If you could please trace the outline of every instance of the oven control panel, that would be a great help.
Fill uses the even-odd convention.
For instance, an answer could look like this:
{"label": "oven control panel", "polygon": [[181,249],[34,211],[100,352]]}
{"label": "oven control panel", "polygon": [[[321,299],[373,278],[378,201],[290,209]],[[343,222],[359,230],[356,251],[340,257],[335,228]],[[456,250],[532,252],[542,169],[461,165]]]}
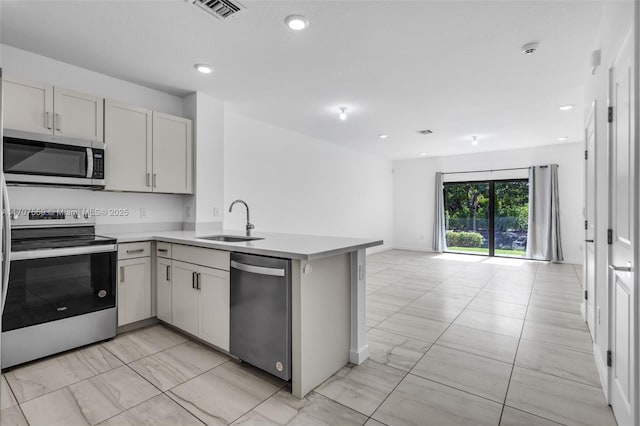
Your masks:
{"label": "oven control panel", "polygon": [[12,226],[18,228],[25,227],[80,226],[95,225],[95,216],[90,214],[88,209],[12,209],[10,215]]}

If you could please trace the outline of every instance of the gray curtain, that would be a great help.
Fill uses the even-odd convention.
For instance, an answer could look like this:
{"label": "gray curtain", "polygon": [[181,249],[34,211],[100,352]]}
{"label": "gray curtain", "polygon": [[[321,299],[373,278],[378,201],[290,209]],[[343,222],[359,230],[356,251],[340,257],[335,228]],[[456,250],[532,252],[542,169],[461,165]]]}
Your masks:
{"label": "gray curtain", "polygon": [[529,209],[526,257],[534,259],[558,262],[563,260],[563,256],[561,244],[558,184],[558,164],[543,166],[534,166],[529,168]]}
{"label": "gray curtain", "polygon": [[434,220],[433,243],[433,250],[436,252],[442,252],[446,250],[445,218],[444,210],[443,175],[441,172],[436,172],[435,179],[435,209]]}

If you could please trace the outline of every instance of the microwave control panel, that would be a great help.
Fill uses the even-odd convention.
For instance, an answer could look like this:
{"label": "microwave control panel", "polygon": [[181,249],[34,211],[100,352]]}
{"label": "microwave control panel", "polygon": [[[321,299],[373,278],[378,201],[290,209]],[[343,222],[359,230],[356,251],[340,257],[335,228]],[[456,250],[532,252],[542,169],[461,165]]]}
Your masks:
{"label": "microwave control panel", "polygon": [[93,149],[93,172],[92,179],[104,179],[104,150],[100,149]]}

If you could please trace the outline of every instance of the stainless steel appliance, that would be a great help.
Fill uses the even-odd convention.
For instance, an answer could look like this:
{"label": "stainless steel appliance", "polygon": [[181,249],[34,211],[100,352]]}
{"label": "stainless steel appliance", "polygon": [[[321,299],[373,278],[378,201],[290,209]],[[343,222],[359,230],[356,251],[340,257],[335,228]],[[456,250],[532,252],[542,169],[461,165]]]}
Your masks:
{"label": "stainless steel appliance", "polygon": [[105,144],[100,142],[86,140],[63,138],[56,136],[5,129],[3,136],[3,169],[8,183],[50,185],[101,188],[105,186],[104,165],[104,154]]}
{"label": "stainless steel appliance", "polygon": [[7,367],[115,336],[117,320],[116,305],[116,275],[117,261],[116,240],[95,235],[95,217],[80,209],[11,211],[11,265],[2,320],[1,367]]}
{"label": "stainless steel appliance", "polygon": [[230,330],[230,353],[244,361],[285,380],[291,379],[291,260],[236,253],[231,253]]}

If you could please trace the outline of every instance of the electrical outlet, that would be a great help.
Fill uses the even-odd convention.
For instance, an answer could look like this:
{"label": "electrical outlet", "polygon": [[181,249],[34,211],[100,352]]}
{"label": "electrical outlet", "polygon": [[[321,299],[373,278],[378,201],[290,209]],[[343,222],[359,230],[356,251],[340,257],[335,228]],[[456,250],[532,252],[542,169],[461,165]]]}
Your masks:
{"label": "electrical outlet", "polygon": [[600,324],[601,322],[601,309],[598,305],[597,310],[597,323]]}
{"label": "electrical outlet", "polygon": [[146,217],[147,211],[146,213],[146,208],[140,208],[140,217],[142,218]]}
{"label": "electrical outlet", "polygon": [[215,207],[213,209],[213,216],[215,217],[219,217],[219,208]]}

